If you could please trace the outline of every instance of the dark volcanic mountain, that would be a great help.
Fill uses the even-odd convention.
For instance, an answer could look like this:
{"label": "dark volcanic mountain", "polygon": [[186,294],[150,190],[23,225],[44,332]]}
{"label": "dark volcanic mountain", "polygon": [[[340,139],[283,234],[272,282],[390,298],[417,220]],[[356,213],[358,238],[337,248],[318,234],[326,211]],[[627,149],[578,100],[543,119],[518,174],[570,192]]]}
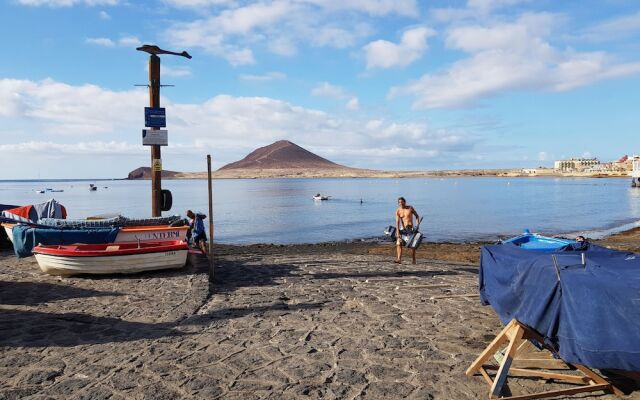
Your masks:
{"label": "dark volcanic mountain", "polygon": [[[129,173],[127,179],[131,180],[138,179],[151,179],[151,167],[139,167]],[[175,177],[180,173],[173,171],[163,170],[160,175],[164,178],[170,178]]]}
{"label": "dark volcanic mountain", "polygon": [[226,165],[220,168],[219,171],[241,169],[343,169],[348,168],[341,165],[334,163],[311,152],[289,141],[281,140],[272,144],[255,150],[241,160]]}

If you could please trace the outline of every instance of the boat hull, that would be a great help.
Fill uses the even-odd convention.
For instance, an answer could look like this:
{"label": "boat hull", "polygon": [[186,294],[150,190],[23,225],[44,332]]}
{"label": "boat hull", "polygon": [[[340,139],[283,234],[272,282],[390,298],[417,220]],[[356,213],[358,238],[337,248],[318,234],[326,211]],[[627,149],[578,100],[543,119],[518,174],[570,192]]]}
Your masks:
{"label": "boat hull", "polygon": [[157,226],[142,226],[138,227],[127,227],[121,228],[116,237],[115,243],[143,241],[172,241],[177,240],[181,241],[185,240],[187,232],[189,228],[185,226],[181,227]]}
{"label": "boat hull", "polygon": [[10,242],[13,243],[13,236],[12,231],[14,224],[2,224],[2,228],[3,227]]}
{"label": "boat hull", "polygon": [[[132,244],[115,245],[104,245],[100,251],[90,250],[99,246],[95,245],[59,246],[39,246],[34,249],[34,255],[42,271],[51,275],[100,274],[108,274],[121,273],[126,274],[157,270],[181,268],[186,264],[188,249],[186,244],[177,242],[173,245],[165,245],[161,242],[157,242],[149,248],[136,249]],[[90,251],[83,251],[87,247]]]}

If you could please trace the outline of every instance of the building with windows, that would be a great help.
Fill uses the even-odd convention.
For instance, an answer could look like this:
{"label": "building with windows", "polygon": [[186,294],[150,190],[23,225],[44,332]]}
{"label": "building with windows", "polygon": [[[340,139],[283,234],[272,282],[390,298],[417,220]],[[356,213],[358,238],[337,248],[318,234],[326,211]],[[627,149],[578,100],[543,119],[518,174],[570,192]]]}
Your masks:
{"label": "building with windows", "polygon": [[568,160],[561,160],[555,161],[554,166],[554,170],[562,172],[583,172],[587,170],[593,169],[600,165],[600,161],[596,158],[572,158]]}

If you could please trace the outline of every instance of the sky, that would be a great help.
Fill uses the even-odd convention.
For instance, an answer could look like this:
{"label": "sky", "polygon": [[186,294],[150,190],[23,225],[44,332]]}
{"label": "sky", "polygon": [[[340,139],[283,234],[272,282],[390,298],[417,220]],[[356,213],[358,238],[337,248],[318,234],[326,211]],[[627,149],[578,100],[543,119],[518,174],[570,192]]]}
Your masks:
{"label": "sky", "polygon": [[192,60],[164,54],[161,58],[162,84],[161,105],[166,108],[169,146],[162,148],[163,168],[173,171],[205,171],[207,154],[211,154],[215,168],[241,158],[254,149],[284,138],[333,161],[353,167],[393,170],[423,170],[552,166],[555,159],[574,157],[597,157],[605,162],[640,152],[640,3],[635,0],[478,0],[456,1],[381,0],[155,0],[4,0],[0,4],[0,179],[119,178],[138,167],[150,165],[150,148],[142,146],[141,134],[149,98],[145,85],[148,81],[148,54],[135,50],[142,44],[154,44],[169,50],[190,52]]}

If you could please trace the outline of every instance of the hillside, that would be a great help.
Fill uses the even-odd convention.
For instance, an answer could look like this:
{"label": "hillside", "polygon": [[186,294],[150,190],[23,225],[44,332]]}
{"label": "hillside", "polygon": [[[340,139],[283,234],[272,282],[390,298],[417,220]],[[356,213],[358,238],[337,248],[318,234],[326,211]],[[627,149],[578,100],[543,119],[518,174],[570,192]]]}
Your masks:
{"label": "hillside", "polygon": [[243,159],[226,165],[220,168],[219,171],[232,170],[262,170],[267,169],[271,170],[298,169],[346,169],[347,167],[337,164],[315,154],[287,140],[280,140],[270,145],[259,148],[250,153]]}

